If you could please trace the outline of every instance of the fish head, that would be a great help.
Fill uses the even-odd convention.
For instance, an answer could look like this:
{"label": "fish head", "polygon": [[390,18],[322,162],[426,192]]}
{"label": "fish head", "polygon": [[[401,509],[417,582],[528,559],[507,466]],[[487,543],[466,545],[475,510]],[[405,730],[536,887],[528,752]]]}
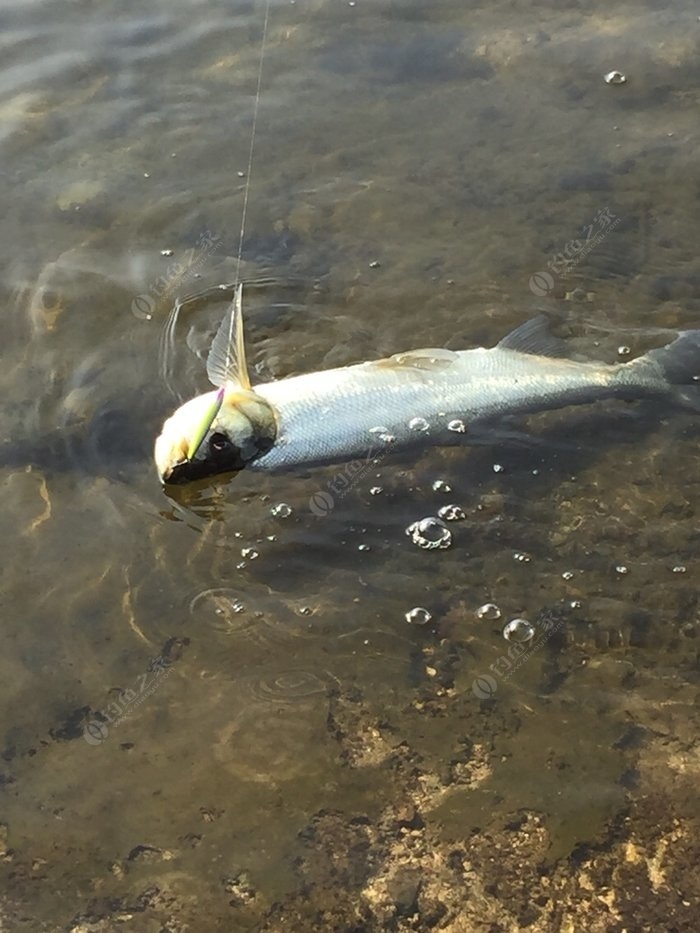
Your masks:
{"label": "fish head", "polygon": [[220,474],[240,471],[249,463],[266,453],[273,445],[276,437],[276,421],[273,409],[262,397],[250,390],[236,389],[225,392],[209,392],[192,399],[180,406],[165,422],[155,445],[154,456],[160,480],[165,484],[182,484]]}

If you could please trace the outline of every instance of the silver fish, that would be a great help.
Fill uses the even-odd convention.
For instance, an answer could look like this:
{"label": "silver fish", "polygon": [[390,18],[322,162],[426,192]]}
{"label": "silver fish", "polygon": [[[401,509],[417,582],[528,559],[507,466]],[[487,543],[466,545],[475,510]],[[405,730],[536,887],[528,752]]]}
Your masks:
{"label": "silver fish", "polygon": [[180,483],[246,468],[262,470],[345,461],[376,452],[420,446],[456,444],[482,423],[517,413],[529,413],[609,399],[666,398],[700,411],[700,330],[681,331],[670,344],[625,363],[580,362],[565,358],[565,343],[551,335],[544,315],[526,322],[490,349],[479,348],[459,351],[429,348],[399,353],[386,359],[296,376],[252,387],[248,378],[243,337],[241,287],[212,344],[207,363],[208,378],[220,389],[192,398],[167,419],[155,446],[155,460],[162,483]]}

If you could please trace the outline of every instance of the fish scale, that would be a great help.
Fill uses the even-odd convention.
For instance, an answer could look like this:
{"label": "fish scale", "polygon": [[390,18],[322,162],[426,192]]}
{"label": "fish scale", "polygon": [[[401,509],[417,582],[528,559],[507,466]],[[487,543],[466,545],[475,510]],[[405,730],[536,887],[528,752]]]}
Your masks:
{"label": "fish scale", "polygon": [[[535,357],[503,348],[463,350],[455,353],[449,364],[433,371],[411,365],[404,354],[402,362],[381,361],[293,377],[257,386],[255,392],[269,402],[277,414],[278,436],[274,448],[250,464],[254,469],[274,469],[306,462],[352,459],[392,447],[395,451],[422,444],[454,444],[460,441],[447,425],[457,418],[467,425],[505,415],[590,402],[617,394],[615,383],[620,367]],[[413,418],[425,419],[427,431],[410,427]],[[380,432],[394,437],[393,443],[382,442]]]}

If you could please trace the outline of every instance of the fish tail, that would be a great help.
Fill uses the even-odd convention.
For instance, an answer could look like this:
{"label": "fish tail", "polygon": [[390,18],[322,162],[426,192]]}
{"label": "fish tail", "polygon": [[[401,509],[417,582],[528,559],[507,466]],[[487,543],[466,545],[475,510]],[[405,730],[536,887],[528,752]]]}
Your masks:
{"label": "fish tail", "polygon": [[[652,350],[621,368],[627,369],[630,375],[637,374],[652,391],[655,387],[646,380],[656,374],[656,394],[666,394],[683,407],[700,412],[700,329],[679,332],[678,336],[668,345]],[[626,378],[620,382],[629,384]]]}

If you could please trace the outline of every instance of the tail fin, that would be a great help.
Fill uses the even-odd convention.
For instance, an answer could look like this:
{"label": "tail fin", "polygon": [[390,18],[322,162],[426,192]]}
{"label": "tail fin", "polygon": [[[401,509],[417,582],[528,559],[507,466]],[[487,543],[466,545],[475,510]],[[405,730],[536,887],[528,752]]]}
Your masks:
{"label": "tail fin", "polygon": [[666,346],[650,351],[641,358],[656,365],[669,386],[673,387],[673,397],[681,406],[700,412],[700,330],[681,331],[677,338]]}

